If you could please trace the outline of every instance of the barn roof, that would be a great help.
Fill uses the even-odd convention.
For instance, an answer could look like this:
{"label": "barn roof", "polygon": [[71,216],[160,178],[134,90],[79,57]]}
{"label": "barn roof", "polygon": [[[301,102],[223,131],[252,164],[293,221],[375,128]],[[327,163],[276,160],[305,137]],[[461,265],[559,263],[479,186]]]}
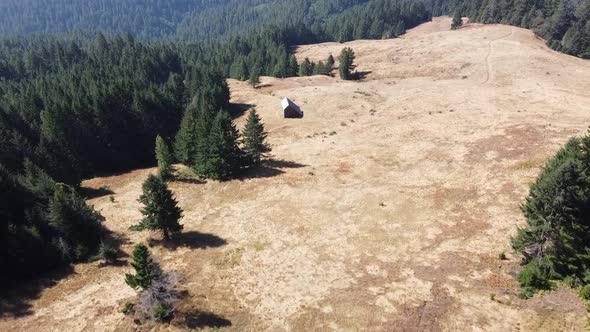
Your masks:
{"label": "barn roof", "polygon": [[290,106],[299,109],[298,105],[295,104],[292,100],[287,97],[285,97],[284,99],[283,97],[282,104],[283,110]]}

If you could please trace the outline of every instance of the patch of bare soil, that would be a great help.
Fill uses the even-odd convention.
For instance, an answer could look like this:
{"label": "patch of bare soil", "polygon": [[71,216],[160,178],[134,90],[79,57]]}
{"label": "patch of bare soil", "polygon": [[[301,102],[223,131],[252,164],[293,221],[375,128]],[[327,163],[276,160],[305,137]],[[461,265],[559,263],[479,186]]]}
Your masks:
{"label": "patch of bare soil", "polygon": [[[152,251],[166,269],[179,271],[186,294],[171,325],[137,326],[119,312],[121,305],[135,294],[122,282],[130,266],[102,267],[89,264],[74,267],[76,271],[29,301],[28,313],[16,318],[1,318],[0,330],[104,331],[213,329],[244,331],[264,330],[275,331],[583,331],[586,326],[586,311],[573,290],[563,289],[525,301],[518,299],[517,274],[519,258],[511,252],[509,239],[524,222],[519,207],[541,166],[570,136],[585,133],[590,122],[590,62],[551,51],[528,30],[499,25],[469,25],[457,31],[449,31],[450,18],[438,18],[397,39],[299,46],[296,50],[298,58],[325,59],[330,53],[336,56],[345,45],[355,49],[359,71],[367,74],[361,82],[344,82],[337,78],[321,76],[281,79],[262,77],[262,87],[254,89],[246,83],[229,80],[233,103],[256,106],[268,129],[274,162],[238,181],[222,182],[178,181],[171,186],[184,211],[185,236],[171,247],[152,241]],[[112,194],[89,200],[106,216],[106,226],[124,240],[123,250],[128,253],[135,242],[148,240],[149,234],[128,232],[128,227],[140,218],[138,198],[143,180],[152,170],[138,170],[128,174],[86,181],[83,185],[94,188],[108,186]],[[288,95],[306,111],[303,120],[285,120],[280,117],[280,98]],[[508,260],[498,258],[505,251]]]}

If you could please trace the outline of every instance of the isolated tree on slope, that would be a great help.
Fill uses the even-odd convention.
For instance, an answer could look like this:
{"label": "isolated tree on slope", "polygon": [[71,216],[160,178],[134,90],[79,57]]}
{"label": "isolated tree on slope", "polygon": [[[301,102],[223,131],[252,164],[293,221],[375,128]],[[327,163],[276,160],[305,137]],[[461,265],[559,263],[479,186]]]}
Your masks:
{"label": "isolated tree on slope", "polygon": [[125,274],[125,283],[134,289],[146,289],[150,286],[158,271],[157,267],[152,260],[147,247],[140,243],[135,246],[133,252],[133,261],[131,264],[135,270],[135,274]]}
{"label": "isolated tree on slope", "polygon": [[452,31],[453,30],[455,30],[461,27],[462,25],[462,17],[459,11],[456,11],[454,14],[451,26]]}
{"label": "isolated tree on slope", "polygon": [[162,137],[159,134],[156,139],[156,150],[155,148],[157,163],[158,161],[159,174],[162,179],[166,181],[172,178],[173,172],[172,164],[174,159],[171,151],[168,145]]}
{"label": "isolated tree on slope", "polygon": [[253,108],[249,114],[246,125],[243,131],[243,147],[244,151],[252,161],[256,165],[260,163],[265,154],[271,151],[270,146],[265,142],[267,135],[265,131],[264,126],[255,108]]}
{"label": "isolated tree on slope", "polygon": [[138,244],[134,247],[132,265],[135,270],[135,274],[125,274],[125,282],[132,288],[139,291],[139,295],[136,303],[132,307],[136,317],[142,319],[149,319],[159,321],[167,321],[172,317],[174,310],[174,304],[179,298],[179,294],[175,289],[178,282],[178,276],[174,273],[170,273],[162,271],[161,266],[151,258],[147,247],[142,244]]}
{"label": "isolated tree on slope", "polygon": [[342,49],[341,53],[339,57],[339,70],[340,78],[344,80],[350,80],[352,77],[351,72],[354,68],[354,62],[355,56],[354,51],[349,47],[345,47],[347,48]]}
{"label": "isolated tree on slope", "polygon": [[331,72],[334,66],[335,62],[335,60],[332,54],[330,54],[327,59],[326,64],[326,66],[328,71]]}
{"label": "isolated tree on slope", "polygon": [[179,233],[183,227],[179,222],[182,217],[182,210],[177,206],[177,202],[174,198],[171,191],[167,187],[166,183],[159,176],[149,175],[147,179],[143,184],[143,193],[138,200],[144,205],[141,212],[144,217],[138,225],[132,227],[133,230],[156,230],[161,232],[165,240],[169,239],[171,234]]}

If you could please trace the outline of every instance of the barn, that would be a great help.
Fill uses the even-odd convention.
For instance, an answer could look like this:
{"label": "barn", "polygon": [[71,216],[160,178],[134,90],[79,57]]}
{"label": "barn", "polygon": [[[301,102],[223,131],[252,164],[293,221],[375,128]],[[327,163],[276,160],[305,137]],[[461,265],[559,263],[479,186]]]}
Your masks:
{"label": "barn", "polygon": [[303,118],[304,114],[300,107],[293,102],[293,101],[286,97],[282,100],[281,105],[282,103],[283,114],[284,118]]}

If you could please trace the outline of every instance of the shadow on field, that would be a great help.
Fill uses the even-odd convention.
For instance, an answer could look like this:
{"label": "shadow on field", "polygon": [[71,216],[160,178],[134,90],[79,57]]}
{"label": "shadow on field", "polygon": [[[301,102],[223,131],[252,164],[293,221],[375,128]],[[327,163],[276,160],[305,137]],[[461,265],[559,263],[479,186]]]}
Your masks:
{"label": "shadow on field", "polygon": [[177,178],[173,181],[176,182],[187,184],[205,184],[208,182],[197,178]]}
{"label": "shadow on field", "polygon": [[167,241],[160,239],[148,239],[148,246],[162,246],[171,250],[175,250],[178,248],[203,249],[220,247],[227,244],[226,240],[216,235],[207,233],[202,233],[195,231],[188,231],[176,235],[171,239]]}
{"label": "shadow on field", "polygon": [[230,116],[233,118],[237,118],[241,116],[247,111],[256,105],[244,103],[233,103],[231,104],[230,105]]}
{"label": "shadow on field", "polygon": [[42,291],[47,288],[54,286],[61,280],[74,273],[73,266],[64,266],[45,274],[41,277],[11,282],[2,282],[2,286],[0,289],[0,318],[9,317],[15,318],[33,314],[31,302],[39,297]]}
{"label": "shadow on field", "polygon": [[371,71],[357,71],[351,74],[351,79],[357,81],[365,79],[366,77],[367,76],[373,72]]}
{"label": "shadow on field", "polygon": [[197,313],[192,313],[186,314],[185,324],[189,329],[216,328],[230,327],[232,325],[231,321],[221,316],[212,313],[202,312]]}
{"label": "shadow on field", "polygon": [[307,167],[307,165],[302,164],[295,162],[278,159],[271,159],[267,161],[262,163],[261,165],[252,167],[244,171],[244,172],[239,178],[243,180],[245,179],[262,178],[268,178],[280,175],[285,173],[284,169],[294,169]]}
{"label": "shadow on field", "polygon": [[86,198],[87,199],[92,199],[102,197],[109,195],[113,195],[114,193],[112,190],[106,187],[101,187],[97,189],[95,188],[86,187],[82,187],[81,186],[80,191],[81,196]]}

